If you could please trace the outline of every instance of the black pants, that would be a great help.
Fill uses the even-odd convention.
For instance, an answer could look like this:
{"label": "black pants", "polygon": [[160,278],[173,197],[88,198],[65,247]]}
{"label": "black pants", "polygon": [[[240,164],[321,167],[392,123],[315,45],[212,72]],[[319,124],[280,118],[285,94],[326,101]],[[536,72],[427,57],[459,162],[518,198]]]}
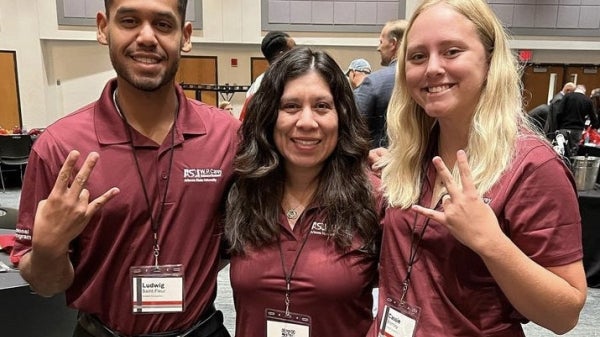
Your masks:
{"label": "black pants", "polygon": [[[195,333],[193,332],[188,335],[190,337],[232,337],[227,330],[222,324],[223,320],[222,314],[219,310],[216,314],[215,320],[213,320],[208,324],[215,325],[219,326],[214,329],[210,329],[214,332],[207,334]],[[78,321],[73,334],[73,337],[99,337],[112,336],[106,333],[102,334],[96,335],[90,333],[85,329],[80,321]]]}

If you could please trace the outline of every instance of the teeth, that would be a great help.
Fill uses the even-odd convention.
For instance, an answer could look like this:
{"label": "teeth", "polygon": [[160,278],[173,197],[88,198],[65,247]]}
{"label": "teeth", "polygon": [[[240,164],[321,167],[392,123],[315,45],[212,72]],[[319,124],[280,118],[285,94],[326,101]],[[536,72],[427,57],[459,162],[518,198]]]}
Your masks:
{"label": "teeth", "polygon": [[448,85],[444,85],[440,86],[430,87],[426,90],[431,93],[437,93],[448,89],[451,87]]}
{"label": "teeth", "polygon": [[158,63],[158,60],[152,58],[142,57],[135,57],[134,59],[139,62],[147,64],[154,64]]}
{"label": "teeth", "polygon": [[318,140],[309,141],[307,140],[295,140],[295,142],[301,145],[316,145],[318,142]]}

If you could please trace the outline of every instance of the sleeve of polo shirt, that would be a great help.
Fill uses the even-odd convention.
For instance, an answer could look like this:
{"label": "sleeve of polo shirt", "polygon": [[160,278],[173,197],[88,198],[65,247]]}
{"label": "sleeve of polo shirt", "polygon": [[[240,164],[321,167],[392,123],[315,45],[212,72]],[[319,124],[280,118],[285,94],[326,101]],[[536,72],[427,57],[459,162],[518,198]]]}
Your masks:
{"label": "sleeve of polo shirt", "polygon": [[[60,167],[56,168],[49,167],[36,150],[43,141],[42,137],[36,141],[34,148],[30,153],[27,166],[23,180],[23,185],[20,198],[19,212],[18,221],[16,227],[15,244],[11,254],[11,262],[18,264],[22,256],[31,250],[34,219],[39,201],[47,198],[54,185],[57,173]],[[56,171],[56,174],[51,173]]]}
{"label": "sleeve of polo shirt", "polygon": [[505,221],[505,231],[514,243],[528,256],[537,263],[543,266],[558,266],[568,264],[579,260],[583,258],[581,227],[581,221],[574,181],[569,170],[548,147],[539,147],[531,152],[523,161],[519,174],[515,175],[510,183],[514,186],[508,197],[507,202],[500,217]]}

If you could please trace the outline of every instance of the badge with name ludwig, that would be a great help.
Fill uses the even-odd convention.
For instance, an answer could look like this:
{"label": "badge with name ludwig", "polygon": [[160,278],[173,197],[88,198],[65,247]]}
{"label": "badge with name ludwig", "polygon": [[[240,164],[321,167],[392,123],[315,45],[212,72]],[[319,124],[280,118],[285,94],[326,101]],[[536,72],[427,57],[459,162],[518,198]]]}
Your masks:
{"label": "badge with name ludwig", "polygon": [[132,283],[132,307],[133,313],[139,314],[148,313],[164,313],[183,312],[185,308],[184,303],[184,273],[182,264],[170,265],[136,266],[130,268],[130,272]]}
{"label": "badge with name ludwig", "polygon": [[310,316],[301,314],[276,310],[267,308],[265,311],[266,325],[266,337],[310,337],[311,324],[311,320]]}

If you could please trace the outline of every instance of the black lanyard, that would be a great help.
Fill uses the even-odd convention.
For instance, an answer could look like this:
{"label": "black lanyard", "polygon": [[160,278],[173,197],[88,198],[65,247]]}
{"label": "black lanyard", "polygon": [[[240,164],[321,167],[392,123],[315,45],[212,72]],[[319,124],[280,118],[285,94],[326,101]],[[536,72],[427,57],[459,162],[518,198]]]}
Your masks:
{"label": "black lanyard", "polygon": [[[410,226],[411,234],[411,241],[409,257],[407,264],[407,272],[406,276],[402,282],[402,294],[400,300],[401,303],[404,303],[410,282],[410,277],[412,272],[413,266],[417,261],[419,249],[426,230],[430,222],[430,218],[426,218],[426,220],[421,230],[417,237],[416,229],[417,223],[418,213],[415,212],[415,214],[412,226]],[[424,179],[421,185],[421,194],[423,190],[425,179],[429,182],[426,173]],[[437,209],[441,204],[441,198],[435,205],[434,209]],[[432,192],[432,199],[433,197],[433,189],[430,183],[428,185]]]}
{"label": "black lanyard", "polygon": [[[301,253],[304,248],[311,231],[311,228],[308,228],[306,233],[304,237],[300,248],[296,254],[295,258],[290,270],[289,274],[287,273],[285,265],[285,261],[281,243],[281,239],[282,238],[278,237],[278,246],[280,254],[282,264],[282,268],[284,275],[286,285],[285,296],[285,307],[286,305],[285,315],[289,317],[290,315],[289,307],[290,305],[291,283],[292,277],[294,272],[297,265],[298,260]],[[301,220],[302,216],[301,217],[297,220]]]}
{"label": "black lanyard", "polygon": [[155,267],[158,267],[158,257],[160,253],[160,249],[158,237],[158,230],[162,217],[171,175],[171,171],[174,159],[174,148],[176,128],[176,123],[179,107],[177,106],[171,132],[170,157],[165,188],[156,219],[153,215],[152,205],[149,198],[146,185],[143,177],[133,141],[133,134],[131,130],[132,129],[123,113],[121,112],[120,107],[116,99],[117,89],[113,93],[113,101],[118,112],[124,121],[132,151],[133,156],[145,199],[153,233],[153,251]]}
{"label": "black lanyard", "polygon": [[424,235],[425,231],[429,224],[430,219],[428,217],[425,222],[425,223],[418,236],[417,236],[415,232],[417,221],[418,214],[416,212],[413,223],[414,224],[410,227],[411,231],[411,243],[410,248],[409,259],[407,265],[407,273],[402,283],[402,294],[400,300],[403,304],[408,290],[412,268],[417,259],[419,248]]}

